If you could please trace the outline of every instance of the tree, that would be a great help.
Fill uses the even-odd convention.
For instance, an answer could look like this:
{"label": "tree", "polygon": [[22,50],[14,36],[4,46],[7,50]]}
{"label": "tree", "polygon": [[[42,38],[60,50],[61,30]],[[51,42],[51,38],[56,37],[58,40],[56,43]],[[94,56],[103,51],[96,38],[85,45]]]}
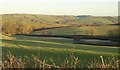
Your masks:
{"label": "tree", "polygon": [[22,23],[18,25],[17,29],[17,33],[20,34],[28,34],[33,30],[31,25],[29,25],[25,23]]}
{"label": "tree", "polygon": [[16,32],[16,26],[18,26],[14,23],[6,23],[2,24],[2,32],[3,32],[7,34],[15,34]]}

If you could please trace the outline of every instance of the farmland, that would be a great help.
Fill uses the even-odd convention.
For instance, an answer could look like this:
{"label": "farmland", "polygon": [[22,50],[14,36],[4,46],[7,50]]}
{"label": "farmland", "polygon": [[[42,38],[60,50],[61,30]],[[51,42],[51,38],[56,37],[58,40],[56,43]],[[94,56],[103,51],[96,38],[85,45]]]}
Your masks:
{"label": "farmland", "polygon": [[50,60],[54,61],[57,65],[62,64],[64,59],[67,57],[69,57],[69,54],[73,51],[75,52],[75,56],[79,57],[80,61],[81,60],[80,64],[86,66],[87,63],[88,65],[91,60],[100,60],[96,58],[100,58],[98,57],[102,55],[106,60],[110,58],[115,57],[117,58],[118,54],[118,49],[117,47],[105,46],[86,45],[82,44],[73,44],[73,41],[69,39],[65,39],[47,38],[48,37],[44,38],[31,37],[29,38],[30,37],[20,36],[14,36],[13,39],[4,39],[2,40],[3,54],[4,54],[3,56],[3,60],[4,60],[7,49],[8,50],[13,54],[18,57],[20,57],[24,58],[25,56],[32,57],[32,55],[34,55],[40,58],[40,59],[48,61],[48,63],[52,63],[51,62]]}
{"label": "farmland", "polygon": [[[37,35],[82,35],[101,36],[111,36],[116,37],[114,36],[118,35],[118,26],[116,25],[117,19],[116,17],[89,17],[85,18],[77,16],[57,16],[43,15],[39,15],[21,14],[17,14],[11,15],[6,14],[8,15],[3,15],[3,20],[2,25],[3,23],[3,29],[2,38],[0,38],[2,41],[0,44],[0,45],[2,48],[3,57],[3,61],[6,60],[7,51],[9,51],[14,55],[19,58],[23,58],[23,59],[27,57],[31,59],[33,55],[36,56],[42,60],[44,60],[47,62],[45,63],[51,64],[55,63],[56,65],[60,65],[65,62],[64,61],[65,59],[70,57],[71,52],[74,52],[74,55],[79,58],[80,61],[79,66],[81,67],[85,67],[85,68],[89,66],[91,62],[91,60],[94,61],[99,61],[100,56],[104,56],[103,57],[107,63],[108,62],[114,57],[118,60],[118,51],[119,47],[115,46],[107,46],[93,45],[81,44],[77,44],[73,43],[73,39],[64,38],[48,37],[44,37],[28,36],[21,35],[24,34],[32,35],[30,34]],[[14,24],[12,25],[6,25],[8,24]],[[22,34],[20,35],[17,34]]]}
{"label": "farmland", "polygon": [[66,27],[53,29],[51,29],[36,31],[32,32],[32,34],[39,34],[37,35],[42,34],[47,34],[60,35],[88,35],[101,36],[109,36],[110,33],[108,32],[111,31],[115,33],[116,30],[118,30],[118,26],[106,25],[104,26],[89,26],[75,27],[74,26],[70,27]]}

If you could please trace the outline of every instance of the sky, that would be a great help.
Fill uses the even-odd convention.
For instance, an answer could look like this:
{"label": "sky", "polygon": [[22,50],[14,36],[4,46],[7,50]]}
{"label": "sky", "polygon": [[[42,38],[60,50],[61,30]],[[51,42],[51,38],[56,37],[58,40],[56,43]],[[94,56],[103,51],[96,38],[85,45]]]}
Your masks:
{"label": "sky", "polygon": [[86,15],[101,16],[117,16],[118,14],[118,4],[119,0],[0,0],[0,14],[12,14],[16,13],[23,14],[21,13],[35,14],[39,14],[54,15]]}

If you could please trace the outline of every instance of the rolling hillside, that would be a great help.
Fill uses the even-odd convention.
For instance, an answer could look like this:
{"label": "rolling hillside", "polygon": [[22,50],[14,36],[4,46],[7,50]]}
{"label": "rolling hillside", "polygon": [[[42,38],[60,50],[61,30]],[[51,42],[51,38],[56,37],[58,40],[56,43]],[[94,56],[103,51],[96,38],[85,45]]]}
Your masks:
{"label": "rolling hillside", "polygon": [[86,23],[92,24],[93,23],[108,24],[113,24],[117,22],[117,17],[107,17],[109,16],[104,17],[106,16],[102,17],[97,16],[99,17],[94,16],[96,17],[92,16],[88,17],[90,16],[87,17],[83,16],[57,16],[47,15],[43,15],[37,14],[39,15],[35,14],[36,15],[30,14],[4,14],[6,15],[2,15],[3,24],[4,23],[9,23],[11,21],[15,23],[26,22],[30,24],[31,23],[32,24],[36,24],[34,23],[39,24],[51,24],[52,26],[53,22],[55,24],[66,24],[64,23],[73,24],[69,22],[78,23],[82,23],[80,24],[84,23],[88,24]]}
{"label": "rolling hillside", "polygon": [[[111,46],[103,45],[105,46],[97,45],[92,45],[84,43],[83,45],[82,43],[76,44],[72,42],[74,42],[73,39],[62,38],[48,37],[38,37],[34,36],[30,37],[31,36],[25,36],[21,34],[36,34],[41,35],[39,34],[56,35],[89,35],[93,36],[97,35],[104,36],[115,36],[119,34],[117,34],[118,28],[118,26],[114,25],[107,25],[110,24],[116,24],[117,20],[117,17],[104,17],[84,16],[59,16],[45,15],[41,15],[35,14],[37,15],[29,14],[5,14],[3,15],[2,16],[2,33],[0,39],[3,42],[0,42],[0,46],[3,47],[0,49],[2,52],[2,58],[3,62],[5,62],[7,53],[7,51],[9,51],[15,56],[22,59],[27,58],[28,58],[28,61],[32,61],[29,58],[32,58],[32,56],[35,56],[41,59],[46,61],[46,63],[55,65],[62,65],[63,62],[64,64],[64,60],[70,58],[70,54],[74,52],[76,54],[74,54],[80,61],[80,63],[78,65],[83,68],[83,67],[87,68],[86,67],[90,66],[91,60],[98,62],[99,61],[98,57],[103,56],[106,62],[110,62],[110,61],[113,57],[118,60],[118,58],[117,58],[120,54],[118,54],[118,50],[119,48],[115,46]],[[93,41],[93,43],[97,43],[95,42]]]}
{"label": "rolling hillside", "polygon": [[117,22],[117,17],[104,17],[106,16],[102,17],[86,16],[60,16],[46,15],[34,14],[36,15],[30,14],[5,14],[3,15],[2,16],[2,32],[8,34],[28,34],[32,32],[32,31],[36,29],[49,28],[59,27],[70,26],[76,26],[91,25],[101,25],[112,24],[116,24]]}

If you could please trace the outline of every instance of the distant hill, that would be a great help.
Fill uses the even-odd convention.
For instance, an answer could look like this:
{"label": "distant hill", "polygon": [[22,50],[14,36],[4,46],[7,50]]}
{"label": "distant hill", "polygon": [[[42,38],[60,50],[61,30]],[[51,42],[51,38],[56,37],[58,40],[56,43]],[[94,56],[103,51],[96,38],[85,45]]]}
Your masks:
{"label": "distant hill", "polygon": [[10,21],[14,21],[15,23],[26,22],[28,23],[39,24],[37,23],[42,24],[49,24],[53,23],[62,22],[66,20],[66,21],[70,21],[76,19],[72,16],[57,16],[45,15],[41,15],[37,14],[39,15],[35,14],[37,15],[29,14],[4,14],[6,15],[2,15],[3,23],[9,23]]}
{"label": "distant hill", "polygon": [[35,14],[37,15],[29,14],[6,14],[2,15],[3,24],[4,23],[8,23],[12,21],[13,22],[17,23],[26,22],[30,24],[30,23],[35,24],[51,24],[52,26],[53,22],[55,24],[64,24],[62,25],[67,24],[79,23],[84,24],[84,23],[88,24],[86,23],[91,24],[95,23],[98,24],[96,23],[103,24],[113,24],[117,23],[117,19],[118,21],[117,17],[112,17],[108,16],[104,17],[106,16],[100,17],[99,16],[97,17],[89,15],[85,15],[71,16],[59,16],[45,15]]}
{"label": "distant hill", "polygon": [[97,16],[99,17],[89,15],[85,15],[71,16],[65,16],[61,15],[63,16],[49,15],[33,14],[4,14],[4,15],[0,15],[1,16],[2,16],[2,25],[3,29],[2,27],[3,32],[10,34],[27,33],[31,32],[34,29],[46,28],[61,27],[66,26],[81,25],[89,25],[93,24],[96,25],[100,24],[98,25],[107,24],[116,24],[118,20],[117,17],[113,17],[107,16],[107,17],[105,16],[101,17]]}
{"label": "distant hill", "polygon": [[76,16],[76,20],[74,20],[78,23],[85,24],[117,24],[118,22],[118,18],[116,17],[104,16],[100,17],[102,16],[98,16],[84,15],[78,15],[80,16]]}

